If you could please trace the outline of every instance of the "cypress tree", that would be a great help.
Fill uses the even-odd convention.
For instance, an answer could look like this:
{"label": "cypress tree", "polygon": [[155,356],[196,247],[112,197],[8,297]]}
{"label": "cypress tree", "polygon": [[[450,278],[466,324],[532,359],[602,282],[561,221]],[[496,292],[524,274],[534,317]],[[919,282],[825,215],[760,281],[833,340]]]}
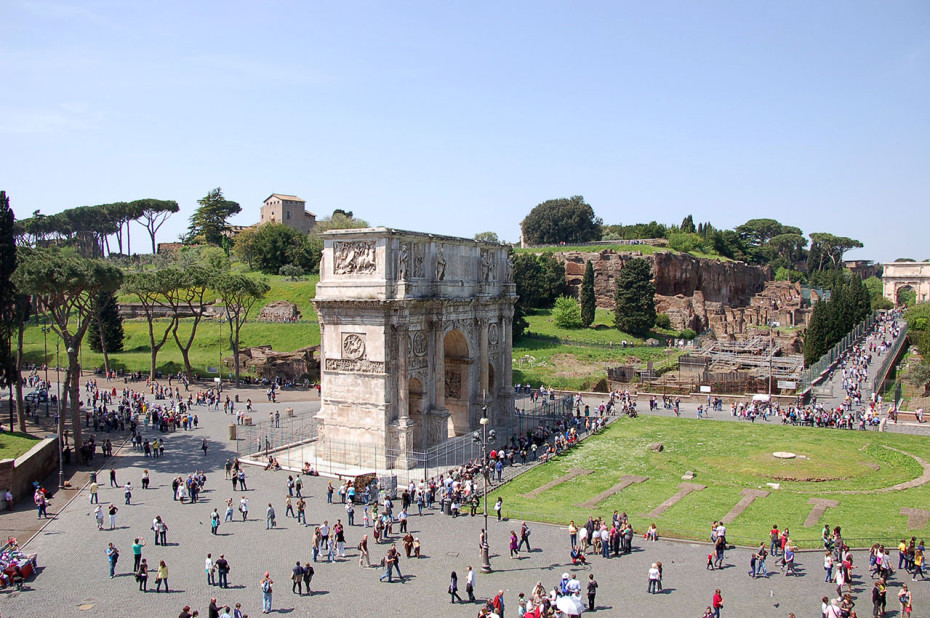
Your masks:
{"label": "cypress tree", "polygon": [[[106,354],[123,351],[124,330],[115,294],[111,292],[100,292],[96,295],[94,307],[95,315],[90,322],[87,335],[90,348],[95,352],[100,353],[105,351]],[[101,339],[101,329],[104,335]]]}
{"label": "cypress tree", "polygon": [[615,302],[615,325],[618,330],[642,336],[646,336],[656,321],[655,296],[656,290],[652,279],[650,262],[641,258],[634,258],[626,262],[616,281]]}
{"label": "cypress tree", "polygon": [[6,386],[16,380],[14,358],[11,347],[15,318],[15,288],[11,279],[17,265],[17,257],[14,233],[14,215],[9,205],[9,201],[5,192],[0,190],[0,386]]}
{"label": "cypress tree", "polygon": [[589,260],[586,264],[580,294],[581,318],[583,327],[588,327],[593,323],[595,316],[596,302],[594,284],[594,271],[592,262]]}

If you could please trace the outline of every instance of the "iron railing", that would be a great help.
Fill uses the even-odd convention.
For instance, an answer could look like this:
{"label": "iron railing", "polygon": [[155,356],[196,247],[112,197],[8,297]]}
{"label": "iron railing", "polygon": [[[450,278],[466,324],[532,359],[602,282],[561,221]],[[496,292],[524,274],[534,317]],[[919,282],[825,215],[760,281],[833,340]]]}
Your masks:
{"label": "iron railing", "polygon": [[874,311],[868,317],[858,324],[817,361],[810,367],[802,372],[798,392],[804,392],[820,379],[823,374],[869,331],[878,319],[879,311]]}

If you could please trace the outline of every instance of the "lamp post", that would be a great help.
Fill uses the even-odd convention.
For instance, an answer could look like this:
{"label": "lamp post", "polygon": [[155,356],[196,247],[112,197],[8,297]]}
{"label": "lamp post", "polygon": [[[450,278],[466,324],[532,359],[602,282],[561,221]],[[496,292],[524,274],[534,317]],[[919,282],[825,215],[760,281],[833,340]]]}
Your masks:
{"label": "lamp post", "polygon": [[219,380],[218,385],[218,393],[222,393],[222,368],[223,364],[222,361],[223,339],[223,325],[225,322],[224,318],[219,318],[219,340],[218,345],[219,359],[218,368],[217,366]]}
{"label": "lamp post", "polygon": [[[59,438],[58,442],[59,448],[59,488],[61,489],[65,488],[64,481],[63,458],[65,445],[64,424],[64,417],[60,405],[60,398],[59,396],[58,415],[58,430]],[[70,355],[74,353],[74,349],[70,347],[67,350],[70,361]],[[59,393],[60,391],[60,380],[59,382]],[[72,380],[75,376],[71,376]]]}
{"label": "lamp post", "polygon": [[496,432],[487,428],[489,421],[487,414],[487,406],[482,406],[482,417],[479,421],[482,427],[482,437],[475,436],[474,440],[481,443],[483,459],[484,489],[484,507],[483,511],[484,523],[483,538],[481,546],[482,572],[487,573],[492,573],[489,554],[489,544],[488,539],[489,535],[488,522],[488,494],[490,483],[489,477],[490,473],[489,463],[487,459],[487,445],[496,439]]}
{"label": "lamp post", "polygon": [[43,356],[45,367],[45,382],[46,386],[45,390],[46,398],[46,411],[45,413],[46,419],[49,415],[49,398],[50,384],[48,380],[48,358],[47,339],[47,335],[52,329],[48,326],[43,326],[41,329],[44,336],[44,358]]}

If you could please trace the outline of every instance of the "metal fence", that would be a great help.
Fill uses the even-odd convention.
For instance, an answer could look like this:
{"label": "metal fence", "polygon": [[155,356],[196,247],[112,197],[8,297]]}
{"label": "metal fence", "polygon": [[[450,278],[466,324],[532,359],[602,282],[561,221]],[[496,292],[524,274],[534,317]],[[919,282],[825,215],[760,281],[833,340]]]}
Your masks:
{"label": "metal fence", "polygon": [[845,336],[809,368],[803,371],[799,385],[799,391],[803,391],[810,387],[851,347],[873,327],[879,315],[879,311],[873,311],[871,315],[857,325]]}
{"label": "metal fence", "polygon": [[882,360],[872,383],[872,393],[879,393],[883,390],[891,369],[896,361],[902,349],[907,342],[908,325],[905,322],[898,337],[894,342],[891,347]]}
{"label": "metal fence", "polygon": [[263,421],[247,425],[236,425],[237,437],[237,456],[242,457],[252,457],[265,456],[270,452],[277,450],[289,445],[310,440],[318,436],[318,424],[312,412],[296,413],[292,416],[286,411],[277,424],[271,420]]}

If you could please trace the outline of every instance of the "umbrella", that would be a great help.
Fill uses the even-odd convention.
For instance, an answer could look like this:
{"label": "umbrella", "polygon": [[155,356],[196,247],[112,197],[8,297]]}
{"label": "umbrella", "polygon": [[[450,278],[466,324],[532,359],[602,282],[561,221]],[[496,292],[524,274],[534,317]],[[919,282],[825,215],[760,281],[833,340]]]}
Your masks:
{"label": "umbrella", "polygon": [[563,613],[570,616],[577,616],[583,613],[585,608],[583,603],[579,597],[574,595],[567,595],[559,598],[556,603],[557,609]]}

